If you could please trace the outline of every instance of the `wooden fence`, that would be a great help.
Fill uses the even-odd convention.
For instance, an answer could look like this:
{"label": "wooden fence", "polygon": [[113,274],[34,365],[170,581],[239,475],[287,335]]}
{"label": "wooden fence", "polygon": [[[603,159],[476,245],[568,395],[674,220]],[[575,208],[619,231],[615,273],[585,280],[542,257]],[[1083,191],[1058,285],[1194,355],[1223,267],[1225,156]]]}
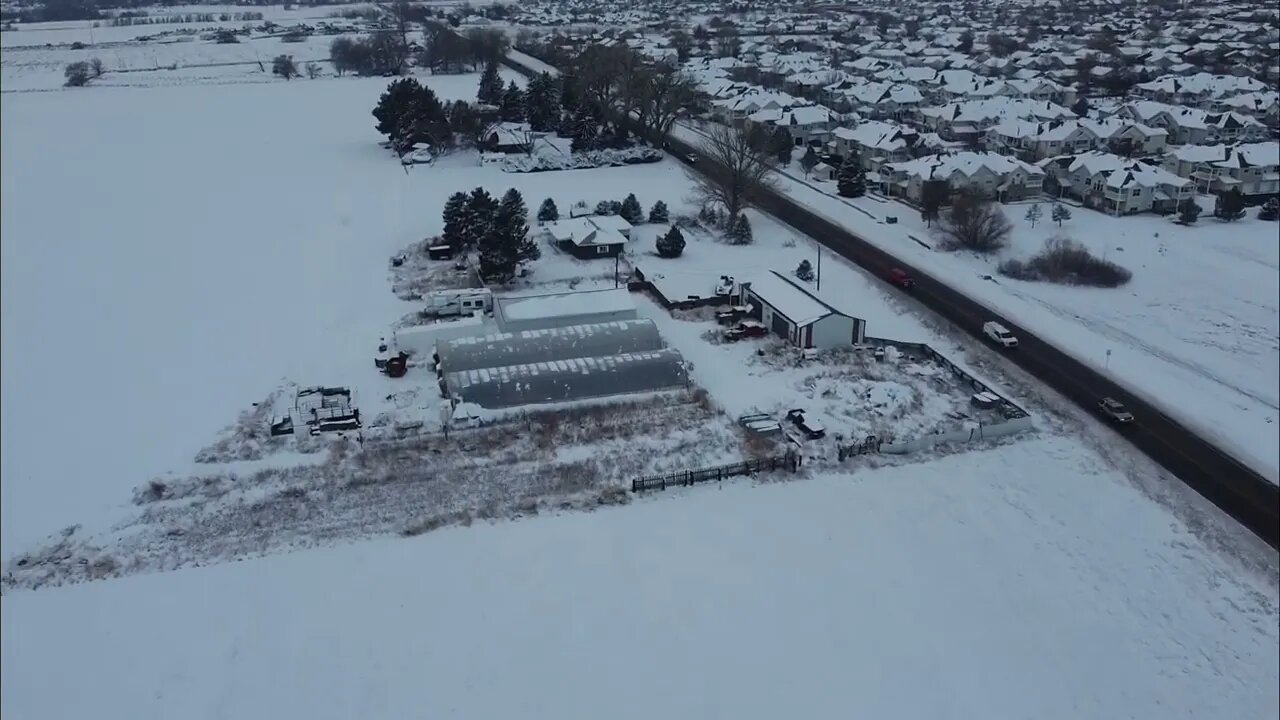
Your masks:
{"label": "wooden fence", "polygon": [[713,481],[717,481],[730,477],[773,471],[783,469],[794,472],[798,465],[798,457],[791,455],[780,455],[771,457],[755,459],[727,465],[671,473],[634,479],[631,490],[636,493],[654,490],[664,490],[669,487],[686,486]]}

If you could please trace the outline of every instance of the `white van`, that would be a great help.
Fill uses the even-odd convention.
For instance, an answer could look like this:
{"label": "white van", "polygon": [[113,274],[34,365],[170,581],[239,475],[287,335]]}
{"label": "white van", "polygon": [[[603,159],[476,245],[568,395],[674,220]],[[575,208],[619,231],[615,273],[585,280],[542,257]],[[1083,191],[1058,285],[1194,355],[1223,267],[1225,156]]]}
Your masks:
{"label": "white van", "polygon": [[983,333],[994,342],[1006,348],[1013,348],[1018,346],[1018,340],[1011,332],[1000,323],[993,321],[987,321],[983,327]]}

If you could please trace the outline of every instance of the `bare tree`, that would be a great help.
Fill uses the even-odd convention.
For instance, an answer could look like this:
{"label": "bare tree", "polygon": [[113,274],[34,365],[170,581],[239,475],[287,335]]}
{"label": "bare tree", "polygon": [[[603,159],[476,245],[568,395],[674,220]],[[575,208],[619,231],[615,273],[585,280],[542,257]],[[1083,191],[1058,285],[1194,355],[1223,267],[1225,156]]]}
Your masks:
{"label": "bare tree", "polygon": [[103,62],[100,58],[94,57],[89,62],[91,73],[94,78],[100,78],[105,72],[105,67]]}
{"label": "bare tree", "polygon": [[659,137],[665,136],[678,117],[687,113],[694,104],[697,96],[696,86],[691,78],[674,67],[664,63],[644,71],[645,80],[637,107],[637,115],[640,125]]}
{"label": "bare tree", "polygon": [[69,87],[78,87],[87,85],[92,76],[92,71],[88,63],[83,61],[79,61],[70,64],[65,67],[64,73],[66,80],[65,85]]}
{"label": "bare tree", "polygon": [[300,75],[292,56],[283,54],[274,58],[272,65],[272,73],[280,76],[287,80]]}
{"label": "bare tree", "polygon": [[772,188],[774,184],[772,158],[752,145],[746,134],[739,129],[721,125],[712,127],[702,147],[712,166],[704,173],[689,172],[696,196],[704,206],[722,206],[728,214],[727,222],[732,222],[743,209],[762,191]]}
{"label": "bare tree", "polygon": [[1006,246],[1012,231],[1012,225],[998,206],[969,188],[962,188],[953,193],[951,206],[941,219],[938,230],[943,248],[949,250],[966,249],[981,253],[992,253]]}
{"label": "bare tree", "polygon": [[308,62],[305,66],[305,70],[309,79],[316,79],[322,74],[322,70],[319,64],[315,62]]}

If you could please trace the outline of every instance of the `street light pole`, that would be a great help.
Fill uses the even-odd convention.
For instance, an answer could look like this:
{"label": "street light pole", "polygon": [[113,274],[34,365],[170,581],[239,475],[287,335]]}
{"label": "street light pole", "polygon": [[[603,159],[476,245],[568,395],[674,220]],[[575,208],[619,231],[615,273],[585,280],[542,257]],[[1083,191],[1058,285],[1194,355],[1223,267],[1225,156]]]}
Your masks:
{"label": "street light pole", "polygon": [[822,247],[820,243],[818,246],[817,278],[817,291],[821,291],[821,274],[822,252]]}

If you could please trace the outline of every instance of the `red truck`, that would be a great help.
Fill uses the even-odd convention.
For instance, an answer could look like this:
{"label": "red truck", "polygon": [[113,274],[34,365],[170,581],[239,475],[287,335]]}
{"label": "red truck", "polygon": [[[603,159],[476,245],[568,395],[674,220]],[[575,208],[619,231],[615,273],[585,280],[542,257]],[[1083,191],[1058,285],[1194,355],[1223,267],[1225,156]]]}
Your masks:
{"label": "red truck", "polygon": [[890,270],[888,276],[890,282],[895,285],[903,289],[911,289],[914,285],[914,279],[905,271],[900,268],[895,267]]}

